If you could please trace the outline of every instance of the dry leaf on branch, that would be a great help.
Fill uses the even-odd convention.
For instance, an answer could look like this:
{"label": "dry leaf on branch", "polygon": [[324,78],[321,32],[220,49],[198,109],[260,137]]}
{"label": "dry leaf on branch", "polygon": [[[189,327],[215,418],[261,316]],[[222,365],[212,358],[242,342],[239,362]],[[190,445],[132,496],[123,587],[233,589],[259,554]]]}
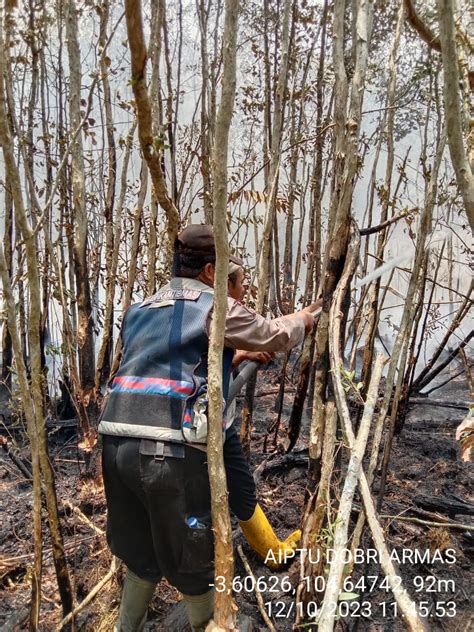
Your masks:
{"label": "dry leaf on branch", "polygon": [[456,429],[456,439],[460,444],[461,456],[461,460],[467,462],[471,460],[471,451],[474,446],[474,418],[472,410],[471,410],[468,415]]}

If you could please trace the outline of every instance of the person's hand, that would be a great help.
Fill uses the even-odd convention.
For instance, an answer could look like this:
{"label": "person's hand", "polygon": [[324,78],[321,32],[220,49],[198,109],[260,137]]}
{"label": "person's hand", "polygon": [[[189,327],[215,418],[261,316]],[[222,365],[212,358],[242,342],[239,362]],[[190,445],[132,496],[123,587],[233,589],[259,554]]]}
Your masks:
{"label": "person's hand", "polygon": [[303,309],[302,311],[312,313],[314,316],[314,313],[322,308],[324,303],[324,299],[323,298],[319,298],[318,300],[312,303]]}
{"label": "person's hand", "polygon": [[312,330],[314,325],[315,319],[320,314],[314,312],[319,312],[323,305],[324,300],[321,298],[307,306],[298,313],[304,318],[305,329],[305,333],[308,334]]}
{"label": "person's hand", "polygon": [[312,330],[315,321],[313,315],[310,313],[302,310],[297,314],[303,318],[303,319],[305,330],[305,334],[307,334]]}
{"label": "person's hand", "polygon": [[262,364],[266,364],[270,362],[274,358],[276,354],[273,352],[267,352],[264,351],[260,352],[246,352],[246,356],[244,359],[258,362]]}
{"label": "person's hand", "polygon": [[272,360],[275,356],[275,352],[253,352],[249,351],[239,350],[234,354],[234,358],[232,364],[232,368],[234,369],[238,366],[244,361],[248,360],[261,363],[262,364],[266,364]]}

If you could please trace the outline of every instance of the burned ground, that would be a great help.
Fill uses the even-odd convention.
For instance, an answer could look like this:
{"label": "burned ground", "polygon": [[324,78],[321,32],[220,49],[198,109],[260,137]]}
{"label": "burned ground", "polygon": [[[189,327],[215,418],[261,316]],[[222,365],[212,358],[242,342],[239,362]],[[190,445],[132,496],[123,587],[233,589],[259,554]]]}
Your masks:
{"label": "burned ground", "polygon": [[[472,464],[460,462],[454,431],[465,413],[462,409],[421,404],[412,407],[402,435],[395,440],[382,515],[398,517],[383,519],[388,545],[394,550],[441,551],[441,558],[447,560],[446,550],[453,550],[456,561],[450,564],[443,561],[409,560],[399,565],[400,575],[413,598],[424,605],[430,630],[467,631],[472,620],[471,588],[474,583],[472,560],[474,549],[474,532],[460,528],[436,527],[401,518],[413,517],[426,522],[472,523],[474,500],[472,494]],[[85,466],[84,458],[77,448],[74,427],[62,427],[53,423],[50,429],[50,446],[55,469],[68,558],[79,604],[109,571],[111,560],[105,537],[106,510],[102,486],[83,477]],[[32,563],[31,511],[32,505],[31,486],[14,462],[3,450],[0,454],[1,517],[0,536],[0,629],[5,630],[26,629],[29,595],[29,569]],[[274,411],[275,390],[279,377],[276,369],[268,369],[259,380],[250,461],[258,479],[259,499],[279,536],[285,536],[299,525],[306,490],[307,464],[304,432],[291,456],[285,458],[279,453],[263,452],[265,434],[276,415]],[[405,630],[402,619],[394,616],[393,596],[383,586],[383,574],[378,563],[355,564],[352,580],[360,602],[368,604],[364,612],[359,608],[356,615],[340,618],[339,630],[376,632]],[[299,565],[296,561],[279,574],[269,571],[252,553],[235,523],[235,545],[241,545],[256,578],[262,578],[263,600],[271,610],[276,631],[292,630],[295,606],[292,592],[298,581]],[[123,567],[80,613],[77,620],[79,631],[111,631],[118,610]],[[147,630],[184,630],[182,613],[176,608],[179,593],[163,580],[157,591],[149,611]],[[44,570],[42,590],[41,630],[54,630],[61,618],[50,545],[46,537],[44,548]],[[236,582],[236,600],[241,612],[251,617],[259,629],[266,629],[258,608],[250,579],[242,584]],[[2,431],[14,453],[28,466],[28,448],[21,422]],[[468,398],[467,387],[459,382],[448,385],[437,397],[460,403]],[[290,392],[286,397],[280,434],[282,438],[292,396]],[[237,554],[235,576],[245,579],[247,574]],[[369,549],[373,546],[366,530],[361,547]],[[360,498],[356,496],[354,518],[360,506]],[[367,578],[378,577],[374,587]]]}

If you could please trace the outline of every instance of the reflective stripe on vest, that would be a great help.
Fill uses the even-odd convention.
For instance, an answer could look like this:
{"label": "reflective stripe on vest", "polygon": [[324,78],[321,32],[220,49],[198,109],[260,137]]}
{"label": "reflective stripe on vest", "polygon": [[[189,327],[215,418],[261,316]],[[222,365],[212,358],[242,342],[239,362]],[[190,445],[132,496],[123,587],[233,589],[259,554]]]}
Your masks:
{"label": "reflective stripe on vest", "polygon": [[[213,293],[196,290],[188,291],[171,287],[139,304],[135,304],[126,312],[121,333],[123,344],[122,358],[119,369],[110,381],[106,403],[99,428],[99,433],[176,441],[188,441],[194,420],[193,406],[198,397],[205,396],[207,389],[207,358],[209,341],[206,330],[206,323],[213,304]],[[223,391],[226,398],[228,389],[233,351],[227,348],[224,352],[223,373]],[[185,428],[186,438],[182,435]]]}

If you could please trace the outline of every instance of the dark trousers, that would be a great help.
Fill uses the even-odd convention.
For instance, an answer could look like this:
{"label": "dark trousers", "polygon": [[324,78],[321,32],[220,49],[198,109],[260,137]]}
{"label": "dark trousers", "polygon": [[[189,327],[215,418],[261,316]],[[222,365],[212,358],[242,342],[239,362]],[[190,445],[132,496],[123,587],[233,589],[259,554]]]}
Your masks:
{"label": "dark trousers", "polygon": [[[213,544],[210,513],[210,494],[205,453],[187,447],[185,458],[167,456],[161,459],[140,452],[141,440],[106,436],[103,443],[103,475],[108,508],[107,537],[112,552],[124,561],[127,567],[140,577],[157,582],[164,576],[183,593],[192,595],[206,592],[213,580]],[[186,523],[186,517],[196,516],[204,528],[192,529]]]}
{"label": "dark trousers", "polygon": [[[211,528],[210,495],[206,453],[187,446],[178,446],[173,455],[157,458],[149,448],[150,442],[123,437],[103,436],[103,472],[108,511],[107,538],[111,550],[139,577],[157,582],[163,576],[183,594],[196,595],[205,593],[213,581],[213,536]],[[235,430],[229,430],[224,447],[224,456],[231,508],[240,520],[246,520],[252,516],[256,504],[255,487]],[[185,519],[192,516],[199,519],[200,529],[188,527]]]}

